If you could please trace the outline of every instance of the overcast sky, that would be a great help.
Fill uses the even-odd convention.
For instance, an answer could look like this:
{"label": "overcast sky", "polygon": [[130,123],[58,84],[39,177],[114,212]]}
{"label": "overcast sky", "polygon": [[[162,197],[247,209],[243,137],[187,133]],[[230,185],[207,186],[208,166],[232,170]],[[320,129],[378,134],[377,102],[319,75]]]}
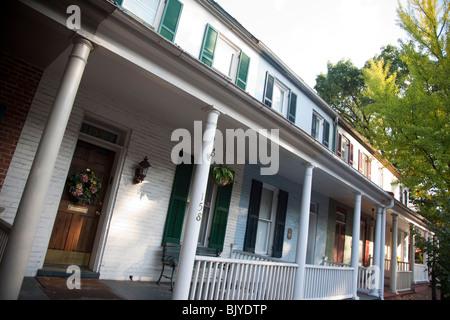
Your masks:
{"label": "overcast sky", "polygon": [[298,75],[307,82],[310,87],[314,88],[316,75],[327,72],[327,62],[337,63],[340,59],[350,59],[358,67],[362,67],[366,61],[380,52],[380,48],[389,44],[398,45],[397,39],[406,37],[403,31],[397,24],[397,0],[216,0],[226,11],[240,22],[247,30],[264,43],[278,56]]}

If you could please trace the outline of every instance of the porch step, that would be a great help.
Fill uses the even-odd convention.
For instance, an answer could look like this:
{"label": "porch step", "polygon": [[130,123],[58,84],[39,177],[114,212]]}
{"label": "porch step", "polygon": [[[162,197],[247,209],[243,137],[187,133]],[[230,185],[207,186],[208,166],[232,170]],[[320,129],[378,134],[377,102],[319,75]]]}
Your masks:
{"label": "porch step", "polygon": [[[44,265],[43,268],[38,270],[37,272],[37,276],[56,277],[66,277],[66,278],[74,274],[72,273],[68,273],[67,270],[68,266],[66,265]],[[81,274],[81,278],[86,278],[99,279],[100,273],[94,272],[85,267],[80,267]]]}

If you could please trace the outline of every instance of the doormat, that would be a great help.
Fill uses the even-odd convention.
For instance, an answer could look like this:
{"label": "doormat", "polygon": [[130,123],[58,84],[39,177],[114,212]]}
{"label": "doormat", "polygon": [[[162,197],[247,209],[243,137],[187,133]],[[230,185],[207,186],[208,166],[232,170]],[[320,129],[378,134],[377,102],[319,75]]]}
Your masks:
{"label": "doormat", "polygon": [[110,288],[99,280],[98,279],[80,278],[80,289],[69,289],[67,286],[67,278],[63,277],[52,277],[40,276],[36,278],[42,287],[42,289],[50,299],[55,300],[121,300],[123,299],[111,292]]}

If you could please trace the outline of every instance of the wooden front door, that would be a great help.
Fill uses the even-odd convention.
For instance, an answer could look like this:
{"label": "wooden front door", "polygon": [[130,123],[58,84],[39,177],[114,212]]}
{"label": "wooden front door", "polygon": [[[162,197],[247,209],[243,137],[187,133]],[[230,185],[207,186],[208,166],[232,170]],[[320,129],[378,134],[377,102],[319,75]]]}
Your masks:
{"label": "wooden front door", "polygon": [[345,224],[342,223],[337,221],[335,227],[335,239],[333,255],[333,261],[336,262],[343,263],[344,248],[345,240]]}
{"label": "wooden front door", "polygon": [[87,266],[89,261],[92,250],[99,219],[102,209],[103,201],[109,181],[110,174],[115,152],[82,141],[78,141],[69,171],[68,177],[70,177],[78,172],[83,172],[89,169],[93,171],[98,179],[103,184],[98,197],[89,204],[78,204],[69,192],[66,184],[59,205],[59,206],[46,256],[45,263],[50,264],[57,264]]}

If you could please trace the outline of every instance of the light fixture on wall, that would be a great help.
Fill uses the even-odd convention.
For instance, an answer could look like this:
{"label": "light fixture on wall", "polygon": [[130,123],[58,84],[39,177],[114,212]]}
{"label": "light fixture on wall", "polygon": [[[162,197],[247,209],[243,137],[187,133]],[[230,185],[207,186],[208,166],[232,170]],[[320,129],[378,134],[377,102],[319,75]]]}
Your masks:
{"label": "light fixture on wall", "polygon": [[138,165],[138,167],[136,167],[133,182],[136,184],[143,182],[147,174],[149,169],[151,166],[148,160],[147,156],[146,156],[143,161],[141,161]]}

